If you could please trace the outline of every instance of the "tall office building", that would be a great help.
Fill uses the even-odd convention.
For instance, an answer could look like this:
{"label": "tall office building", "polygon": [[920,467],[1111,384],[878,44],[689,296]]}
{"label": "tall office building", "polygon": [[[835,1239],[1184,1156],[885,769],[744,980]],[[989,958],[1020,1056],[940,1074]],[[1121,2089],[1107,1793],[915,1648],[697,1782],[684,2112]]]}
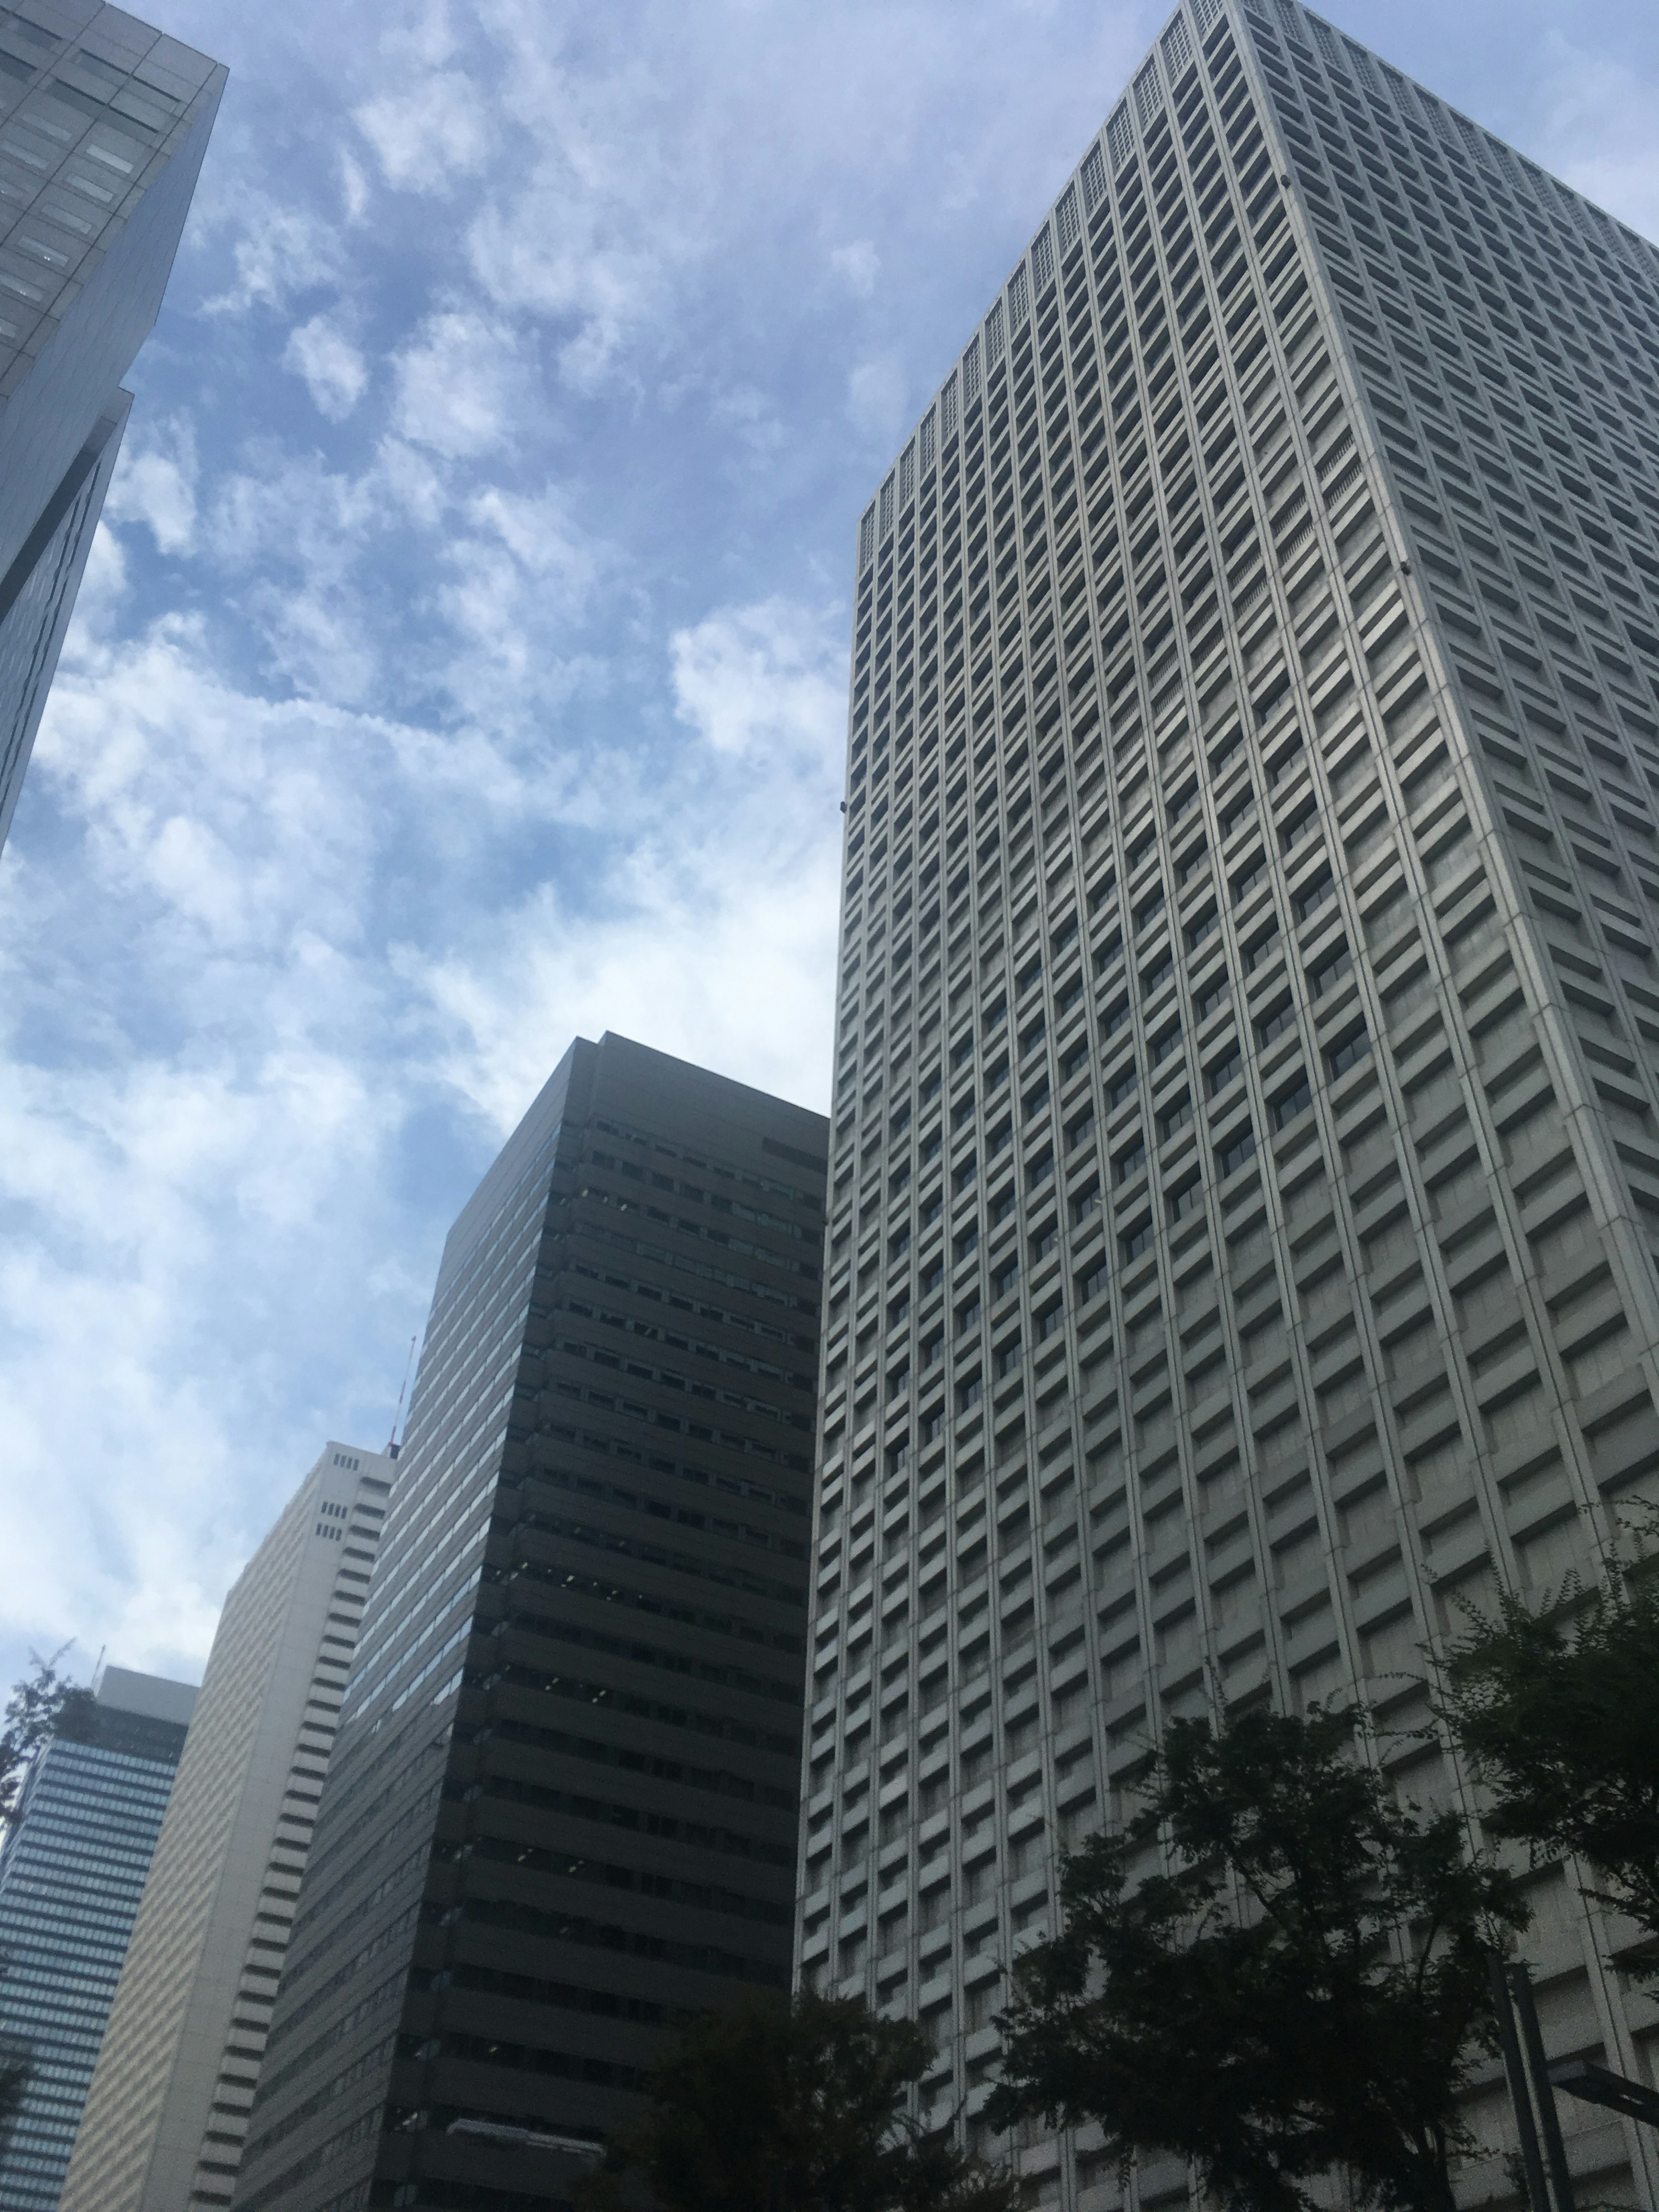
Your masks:
{"label": "tall office building", "polygon": [[[800,1967],[810,1980],[914,2006],[940,2039],[927,2108],[976,2113],[994,2065],[1000,1965],[1049,1919],[1055,1842],[1110,1816],[1166,1717],[1269,1695],[1291,1707],[1358,1688],[1402,1723],[1423,1717],[1421,1646],[1458,1623],[1457,1601],[1595,1570],[1620,1504],[1659,1467],[1659,264],[1650,246],[1296,4],[1193,0],[1173,15],[911,436],[859,527]],[[1549,2043],[1643,2073],[1621,1989],[1566,1884],[1540,1884],[1534,1948]],[[1595,2195],[1630,2192],[1641,2130],[1578,2106],[1571,2154]],[[1027,2150],[1052,2203],[1114,2204],[1117,2179],[1092,2137]],[[1141,2168],[1138,2202],[1188,2201],[1185,2172]],[[1456,1786],[1431,1743],[1413,1742],[1415,1792]]]}
{"label": "tall office building", "polygon": [[384,1537],[308,1863],[234,2201],[246,2212],[344,2212],[373,2204],[553,2206],[678,2025],[750,1984],[787,1985],[791,1948],[826,1127],[821,1117],[612,1036],[574,1043],[458,1218],[446,1244]]}
{"label": "tall office building", "polygon": [[92,1698],[76,1698],[29,1771],[0,1863],[0,2039],[28,2057],[29,2074],[20,2103],[0,2135],[0,2203],[7,2212],[54,2212],[196,1696],[188,1685],[107,1666]]}
{"label": "tall office building", "polygon": [[0,12],[0,845],[3,845],[131,402],[119,385],[157,316],[226,77],[222,67],[99,0],[18,0]]}
{"label": "tall office building", "polygon": [[230,2203],[261,2057],[396,1463],[392,1456],[331,1442],[228,1595],[128,1948],[60,2201],[60,2212],[170,2212]]}

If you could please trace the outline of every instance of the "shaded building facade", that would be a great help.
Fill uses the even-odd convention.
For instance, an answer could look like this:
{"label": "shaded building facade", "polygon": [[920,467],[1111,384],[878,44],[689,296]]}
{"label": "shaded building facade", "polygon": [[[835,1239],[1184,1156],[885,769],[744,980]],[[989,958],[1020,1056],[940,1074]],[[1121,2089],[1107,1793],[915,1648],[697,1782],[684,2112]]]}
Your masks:
{"label": "shaded building facade", "polygon": [[[859,527],[799,1966],[809,1981],[917,2009],[939,2041],[924,2109],[976,2118],[996,2069],[1002,1962],[1052,1921],[1055,1844],[1113,1817],[1170,1716],[1360,1692],[1398,1724],[1419,1796],[1460,1786],[1430,1739],[1420,1652],[1486,1595],[1595,1572],[1626,1501],[1655,1486],[1659,1327],[1659,262],[1653,247],[1290,0],[1194,0],[1172,16],[887,475]],[[1533,1948],[1549,2046],[1645,2077],[1652,2008],[1620,1985],[1568,1884],[1540,1881]],[[1575,2171],[1599,2197],[1652,2194],[1651,2138],[1581,2106],[1568,2115]],[[1106,2208],[1122,2194],[1097,2136],[1025,2147],[1051,2202]],[[1136,2201],[1187,2203],[1185,2172],[1145,2166]],[[1496,2069],[1474,2117],[1502,2142]]]}
{"label": "shaded building facade", "polygon": [[0,2135],[0,2201],[9,2212],[54,2212],[197,1693],[190,1686],[111,1666],[105,1668],[94,1694],[72,1698],[58,1729],[31,1766],[0,1863],[0,2036],[11,2051],[26,2053],[30,2071],[19,2103]]}
{"label": "shaded building facade", "polygon": [[0,845],[3,845],[125,428],[131,397],[119,386],[157,315],[226,79],[223,68],[119,9],[89,0],[21,0],[0,17]]}
{"label": "shaded building facade", "polygon": [[61,2212],[166,2212],[229,2203],[302,1875],[396,1464],[387,1455],[331,1442],[231,1589],[224,1606],[137,1917],[60,2200]]}
{"label": "shaded building facade", "polygon": [[252,2212],[376,2205],[556,2204],[676,2027],[750,1984],[787,1985],[793,1892],[825,1130],[821,1117],[609,1034],[574,1043],[459,1218],[446,1244],[390,1508],[276,2004],[234,2202]]}

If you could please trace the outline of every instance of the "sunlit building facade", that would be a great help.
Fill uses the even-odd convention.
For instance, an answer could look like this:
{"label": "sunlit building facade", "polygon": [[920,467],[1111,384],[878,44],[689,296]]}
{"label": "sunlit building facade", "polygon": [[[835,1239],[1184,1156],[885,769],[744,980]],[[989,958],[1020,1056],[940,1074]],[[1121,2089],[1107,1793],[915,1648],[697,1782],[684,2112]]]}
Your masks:
{"label": "sunlit building facade", "polygon": [[397,1462],[388,1455],[331,1442],[228,1595],[146,1882],[60,2201],[59,2212],[176,2212],[230,2203],[315,1819]]}

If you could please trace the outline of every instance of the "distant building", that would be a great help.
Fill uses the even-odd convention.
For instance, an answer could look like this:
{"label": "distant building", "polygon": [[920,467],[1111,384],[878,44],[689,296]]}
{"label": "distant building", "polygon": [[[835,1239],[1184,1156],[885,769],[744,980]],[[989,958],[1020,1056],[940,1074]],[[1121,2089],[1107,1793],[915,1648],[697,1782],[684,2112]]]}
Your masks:
{"label": "distant building", "polygon": [[458,1218],[446,1244],[383,1545],[322,1806],[234,2203],[253,2212],[379,2204],[557,2205],[588,2146],[635,2107],[637,2087],[679,2023],[755,1984],[787,1987],[793,1910],[826,1127],[820,1116],[617,1037],[574,1043]]}
{"label": "distant building", "polygon": [[119,383],[155,320],[227,76],[223,68],[116,9],[78,0],[55,0],[22,11],[0,9],[0,845],[3,845],[131,402]]}
{"label": "distant building", "polygon": [[61,2201],[63,2212],[182,2212],[185,2206],[228,2205],[337,1717],[395,1464],[392,1457],[331,1442],[228,1596],[127,1954]]}
{"label": "distant building", "polygon": [[0,2204],[6,2212],[54,2212],[197,1692],[187,1685],[111,1666],[106,1668],[92,1701],[80,1700],[33,1764],[21,1794],[17,1818],[0,1860],[0,2048],[27,2052],[30,2070],[19,2106],[0,2136]]}

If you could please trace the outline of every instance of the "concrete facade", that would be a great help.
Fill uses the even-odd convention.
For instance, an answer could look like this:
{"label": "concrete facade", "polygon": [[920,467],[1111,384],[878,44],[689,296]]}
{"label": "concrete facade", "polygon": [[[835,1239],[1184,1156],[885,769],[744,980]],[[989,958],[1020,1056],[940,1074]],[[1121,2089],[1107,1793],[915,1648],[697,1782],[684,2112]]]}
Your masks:
{"label": "concrete facade", "polygon": [[132,1933],[61,2198],[62,2212],[168,2212],[230,2203],[278,1978],[294,1928],[294,1911],[396,1463],[391,1456],[331,1442],[228,1594]]}
{"label": "concrete facade", "polygon": [[642,2077],[676,2027],[748,1984],[787,1985],[792,1931],[826,1127],[821,1117],[613,1036],[575,1042],[459,1218],[445,1246],[391,1507],[306,1879],[234,2203],[246,2212],[356,2212],[371,2204],[557,2204],[605,2130],[635,2109]]}
{"label": "concrete facade", "polygon": [[0,18],[0,846],[9,829],[131,401],[118,386],[157,315],[226,79],[223,68],[116,8],[88,0],[24,0]]}
{"label": "concrete facade", "polygon": [[[1049,1925],[1057,1844],[1115,1816],[1170,1715],[1360,1692],[1384,1711],[1404,1787],[1434,1800],[1463,1780],[1424,1738],[1423,1649],[1490,1592],[1593,1573],[1659,1464],[1659,261],[1653,248],[1289,0],[1194,0],[1172,17],[889,473],[859,529],[799,1972],[807,1981],[918,2010],[940,2045],[923,2109],[976,2118],[995,2070],[1001,1963]],[[1539,1879],[1533,1951],[1548,2045],[1646,2076],[1653,2017],[1603,1965],[1607,1940],[1555,1876]],[[1565,2111],[1579,2184],[1601,2201],[1652,2201],[1651,2136],[1582,2105]],[[1024,2145],[1047,2203],[1106,2208],[1123,2196],[1097,2137]],[[1185,2172],[1142,2166],[1135,2203],[1187,2203]],[[1495,2073],[1474,2118],[1500,2145],[1506,2116]],[[1468,2177],[1474,2197],[1510,2192],[1498,2162]]]}
{"label": "concrete facade", "polygon": [[0,2133],[0,2203],[7,2212],[54,2212],[197,1694],[188,1685],[112,1666],[105,1668],[92,1697],[74,1698],[25,1781],[0,1863],[0,2033],[9,2051],[27,2055],[30,2070],[20,2103]]}

